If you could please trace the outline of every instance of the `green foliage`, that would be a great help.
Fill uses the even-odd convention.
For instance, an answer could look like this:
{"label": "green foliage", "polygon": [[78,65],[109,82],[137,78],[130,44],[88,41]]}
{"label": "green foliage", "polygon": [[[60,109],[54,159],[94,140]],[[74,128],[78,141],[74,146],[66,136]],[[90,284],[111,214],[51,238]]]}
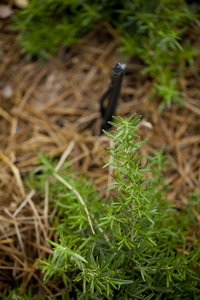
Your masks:
{"label": "green foliage", "polygon": [[[148,157],[149,167],[141,165],[141,156],[138,156],[137,151],[146,141],[139,141],[139,137],[136,133],[140,117],[133,116],[126,120],[119,117],[115,117],[117,124],[111,123],[116,128],[113,134],[105,132],[113,141],[113,146],[108,149],[113,161],[106,161],[105,167],[111,165],[114,169],[113,179],[114,183],[108,190],[116,190],[116,197],[110,197],[108,201],[104,199],[99,199],[98,194],[94,189],[91,182],[85,182],[78,177],[72,180],[72,175],[64,168],[59,174],[55,172],[52,163],[44,156],[40,156],[44,171],[36,176],[34,184],[37,188],[37,180],[41,184],[41,177],[44,183],[45,178],[50,179],[50,195],[55,207],[56,230],[59,235],[59,243],[48,241],[53,246],[54,254],[41,261],[40,267],[44,273],[44,282],[53,279],[61,278],[65,287],[70,289],[71,283],[75,284],[74,290],[76,297],[71,299],[183,299],[199,299],[200,293],[200,264],[199,243],[195,243],[195,236],[193,243],[187,243],[184,234],[191,235],[192,230],[188,224],[191,216],[187,215],[188,223],[184,225],[186,216],[185,212],[181,213],[172,208],[166,200],[169,187],[164,182],[163,170],[167,165],[163,147],[159,153],[153,153]],[[197,205],[197,195],[193,194],[189,206]],[[153,171],[153,180],[145,179],[145,173]],[[192,208],[187,212],[192,215]]]}
{"label": "green foliage", "polygon": [[28,53],[30,58],[34,55],[44,58],[49,58],[51,54],[57,51],[59,46],[62,45],[67,48],[72,44],[80,41],[80,37],[94,26],[94,22],[100,18],[98,10],[98,3],[96,4],[89,1],[67,1],[60,0],[56,1],[52,0],[47,0],[43,1],[37,0],[31,0],[29,5],[13,17],[15,23],[11,26],[15,29],[20,29],[20,35],[18,39],[19,43],[22,45],[23,51]]}
{"label": "green foliage", "polygon": [[177,91],[179,86],[177,76],[173,71],[175,64],[179,72],[184,72],[184,66],[187,61],[192,68],[194,61],[194,57],[200,54],[200,50],[192,46],[188,34],[188,30],[189,26],[196,26],[195,19],[199,17],[195,12],[195,6],[192,7],[187,5],[184,0],[175,1],[173,0],[127,0],[119,3],[117,0],[105,1],[93,1],[89,0],[75,1],[31,0],[29,5],[19,12],[13,17],[14,21],[13,28],[20,30],[18,41],[21,45],[24,52],[28,53],[29,57],[33,55],[44,58],[48,58],[53,53],[57,51],[59,46],[61,45],[67,48],[73,44],[79,42],[85,33],[89,31],[98,23],[102,20],[109,22],[114,28],[121,38],[120,49],[126,56],[137,56],[143,61],[145,65],[143,73],[151,76],[156,79],[155,87],[156,95],[162,99],[160,110],[166,105],[170,108],[171,102],[180,104],[181,100],[181,93]]}
{"label": "green foliage", "polygon": [[29,289],[27,293],[25,292],[24,291],[22,287],[16,288],[12,288],[10,287],[6,296],[1,292],[0,293],[0,299],[5,300],[44,300],[46,299],[50,300],[50,297],[46,298],[45,296],[45,298],[40,295],[40,291],[37,295],[38,296],[33,296],[32,290],[30,286]]}

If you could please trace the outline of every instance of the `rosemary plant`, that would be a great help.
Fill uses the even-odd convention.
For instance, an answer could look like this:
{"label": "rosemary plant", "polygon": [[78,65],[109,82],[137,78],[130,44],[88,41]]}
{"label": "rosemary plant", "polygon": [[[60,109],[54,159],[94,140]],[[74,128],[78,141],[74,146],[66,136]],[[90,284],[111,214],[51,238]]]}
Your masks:
{"label": "rosemary plant", "polygon": [[[120,117],[114,117],[118,123],[111,123],[115,128],[113,134],[104,131],[113,141],[113,146],[107,149],[112,157],[112,161],[106,161],[105,167],[112,165],[114,169],[113,180],[113,186],[108,189],[116,191],[116,197],[110,197],[108,202],[99,198],[91,183],[85,184],[80,180],[73,181],[66,172],[56,173],[52,165],[44,156],[40,156],[42,162],[46,169],[42,175],[43,179],[51,174],[52,178],[51,187],[51,195],[57,204],[56,217],[61,219],[56,228],[59,235],[59,243],[48,240],[54,250],[54,254],[41,261],[40,267],[44,273],[44,283],[53,278],[61,278],[66,289],[73,285],[73,291],[70,299],[170,299],[199,299],[200,295],[200,256],[197,243],[187,244],[183,232],[184,225],[180,221],[181,217],[176,210],[171,208],[166,200],[169,186],[164,185],[162,172],[166,162],[163,147],[160,152],[149,157],[149,167],[141,165],[141,156],[138,156],[137,151],[146,141],[139,141],[139,137],[136,133],[140,117],[133,116],[125,120]],[[151,172],[151,168],[155,179],[151,180],[145,178],[145,172]],[[186,234],[192,234],[188,230]]]}

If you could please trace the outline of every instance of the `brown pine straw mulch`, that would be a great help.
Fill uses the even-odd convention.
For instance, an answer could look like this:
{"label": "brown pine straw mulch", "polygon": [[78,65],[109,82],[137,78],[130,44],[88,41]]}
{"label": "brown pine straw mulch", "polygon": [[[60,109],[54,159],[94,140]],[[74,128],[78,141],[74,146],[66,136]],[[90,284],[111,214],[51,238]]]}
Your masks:
{"label": "brown pine straw mulch", "polygon": [[[45,286],[42,281],[43,276],[37,268],[38,262],[34,259],[47,257],[52,251],[45,238],[57,240],[54,231],[49,230],[49,218],[52,212],[49,210],[48,189],[47,185],[44,206],[36,191],[31,191],[23,184],[29,173],[37,167],[32,164],[38,160],[35,150],[50,156],[55,155],[59,158],[64,154],[69,160],[69,166],[74,166],[75,170],[93,179],[95,187],[106,195],[105,189],[110,183],[108,168],[102,169],[104,163],[102,156],[108,156],[106,148],[110,145],[110,140],[104,135],[99,136],[101,120],[99,109],[99,99],[110,83],[111,68],[118,61],[128,64],[127,71],[123,84],[121,96],[116,114],[127,118],[134,112],[143,116],[138,133],[142,139],[148,138],[147,142],[140,150],[142,154],[147,154],[150,148],[160,152],[162,145],[166,143],[165,153],[169,155],[169,160],[172,164],[167,171],[167,182],[172,187],[169,197],[169,201],[175,201],[178,208],[184,207],[187,203],[189,192],[199,192],[200,166],[200,93],[199,85],[200,59],[196,59],[194,69],[186,68],[184,75],[180,76],[181,89],[185,92],[186,101],[181,108],[173,104],[171,109],[165,109],[161,112],[157,112],[158,100],[149,101],[148,98],[153,91],[151,79],[144,78],[140,73],[144,65],[136,59],[120,60],[116,45],[118,38],[109,25],[105,23],[100,24],[90,34],[86,35],[82,44],[76,45],[66,52],[62,50],[48,62],[43,65],[37,62],[30,62],[20,53],[21,49],[15,42],[16,33],[10,31],[7,26],[8,21],[4,21],[0,33],[0,211],[0,289],[5,295],[9,286],[16,287],[16,281],[21,282],[24,290],[30,286],[37,291],[40,284],[43,293],[53,298],[61,294],[61,287],[59,281],[55,283],[49,281]],[[191,33],[195,38],[196,46],[200,41],[200,34],[192,28]],[[200,221],[199,211],[194,210],[196,221]],[[20,130],[15,135],[18,125]]]}

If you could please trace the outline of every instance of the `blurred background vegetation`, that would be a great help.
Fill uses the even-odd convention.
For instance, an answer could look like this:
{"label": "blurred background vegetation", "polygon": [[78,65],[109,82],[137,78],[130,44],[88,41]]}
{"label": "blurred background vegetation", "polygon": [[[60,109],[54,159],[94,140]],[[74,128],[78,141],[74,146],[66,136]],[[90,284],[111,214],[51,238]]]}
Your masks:
{"label": "blurred background vegetation", "polygon": [[159,110],[165,106],[170,107],[172,101],[179,104],[183,101],[183,94],[179,90],[179,83],[176,76],[184,72],[184,66],[188,64],[193,67],[194,58],[200,53],[200,50],[191,45],[191,36],[188,35],[189,28],[199,26],[198,6],[194,3],[190,6],[183,0],[125,0],[120,3],[116,0],[106,1],[95,1],[85,0],[81,1],[57,0],[46,0],[42,1],[38,0],[31,0],[27,6],[26,6],[13,17],[14,23],[11,27],[20,30],[18,41],[22,47],[22,51],[26,53],[29,58],[47,59],[61,47],[67,49],[75,43],[80,43],[83,36],[96,26],[100,21],[105,20],[110,24],[119,36],[119,40],[118,49],[123,56],[136,56],[145,64],[142,73],[155,79],[154,87],[155,91],[152,96],[159,96],[161,100]]}

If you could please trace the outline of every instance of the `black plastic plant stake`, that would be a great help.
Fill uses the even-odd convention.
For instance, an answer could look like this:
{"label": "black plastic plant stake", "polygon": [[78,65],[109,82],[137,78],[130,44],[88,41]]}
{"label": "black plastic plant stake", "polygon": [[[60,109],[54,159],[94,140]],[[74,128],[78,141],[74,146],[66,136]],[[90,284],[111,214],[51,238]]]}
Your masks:
{"label": "black plastic plant stake", "polygon": [[[102,116],[102,122],[101,131],[100,135],[102,133],[102,129],[107,130],[111,127],[110,126],[107,122],[112,121],[112,117],[114,114],[117,104],[118,99],[120,94],[121,86],[122,82],[127,66],[124,64],[117,63],[113,68],[112,66],[111,82],[110,86],[100,99],[100,108]],[[108,102],[106,100],[107,98]]]}

